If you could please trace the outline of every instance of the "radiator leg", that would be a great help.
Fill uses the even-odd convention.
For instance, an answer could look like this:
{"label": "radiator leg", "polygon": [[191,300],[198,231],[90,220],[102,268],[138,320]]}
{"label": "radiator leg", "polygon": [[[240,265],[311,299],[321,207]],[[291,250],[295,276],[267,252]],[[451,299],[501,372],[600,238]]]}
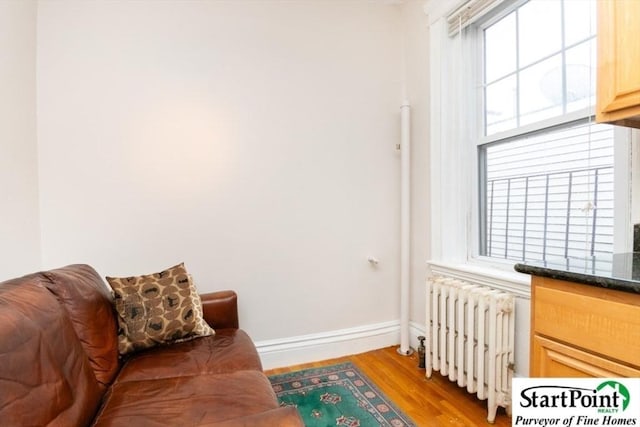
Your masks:
{"label": "radiator leg", "polygon": [[498,405],[495,405],[495,404],[488,407],[488,415],[487,419],[488,423],[493,424],[495,423],[495,421]]}

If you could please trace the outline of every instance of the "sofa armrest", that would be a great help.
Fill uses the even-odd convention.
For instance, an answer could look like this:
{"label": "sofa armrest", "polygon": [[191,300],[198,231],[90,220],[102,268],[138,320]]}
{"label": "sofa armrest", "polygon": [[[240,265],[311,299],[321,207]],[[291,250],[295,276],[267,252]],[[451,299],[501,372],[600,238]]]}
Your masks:
{"label": "sofa armrest", "polygon": [[204,320],[214,329],[239,328],[237,304],[237,294],[233,291],[228,290],[202,294],[200,295],[202,303],[203,313]]}
{"label": "sofa armrest", "polygon": [[304,427],[305,425],[296,408],[292,406],[284,406],[256,414],[216,423],[210,424],[204,424],[201,426],[212,427],[253,427],[257,426],[264,427]]}

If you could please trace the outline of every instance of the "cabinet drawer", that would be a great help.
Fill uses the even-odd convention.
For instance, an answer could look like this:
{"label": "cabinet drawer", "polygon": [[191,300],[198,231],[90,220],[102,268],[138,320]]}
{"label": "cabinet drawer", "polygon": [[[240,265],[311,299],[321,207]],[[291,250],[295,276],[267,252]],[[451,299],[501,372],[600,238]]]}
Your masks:
{"label": "cabinet drawer", "polygon": [[640,368],[640,295],[615,291],[549,279],[540,279],[535,281],[535,303],[532,315],[535,334],[545,336],[607,357]]}
{"label": "cabinet drawer", "polygon": [[555,341],[534,335],[532,341],[532,359],[530,376],[535,377],[640,377],[640,370],[612,361]]}

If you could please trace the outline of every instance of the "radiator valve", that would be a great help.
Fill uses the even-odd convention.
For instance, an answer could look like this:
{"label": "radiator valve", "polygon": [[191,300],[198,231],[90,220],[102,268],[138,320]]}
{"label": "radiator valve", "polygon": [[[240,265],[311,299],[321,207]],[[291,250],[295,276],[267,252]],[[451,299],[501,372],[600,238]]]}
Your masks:
{"label": "radiator valve", "polygon": [[419,336],[417,337],[420,342],[420,344],[417,350],[418,354],[418,368],[424,369],[425,367],[425,345],[424,347],[425,336]]}

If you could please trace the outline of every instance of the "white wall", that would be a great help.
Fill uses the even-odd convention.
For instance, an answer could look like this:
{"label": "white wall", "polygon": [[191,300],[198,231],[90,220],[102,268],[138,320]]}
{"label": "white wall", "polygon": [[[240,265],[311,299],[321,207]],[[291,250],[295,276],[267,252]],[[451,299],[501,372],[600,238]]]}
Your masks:
{"label": "white wall", "polygon": [[35,72],[36,32],[36,3],[30,0],[2,0],[0,4],[0,281],[39,269],[41,265],[38,204]]}
{"label": "white wall", "polygon": [[[278,1],[72,1],[40,2],[38,12],[37,102],[43,263],[46,268],[77,262],[89,262],[103,275],[128,275],[151,272],[184,260],[202,291],[229,288],[239,291],[242,326],[257,340],[268,340],[398,320],[399,154],[395,151],[401,95],[401,15],[399,6],[389,2],[343,1],[282,2]],[[381,261],[375,269],[366,260],[371,254]],[[422,116],[426,107],[415,105]]]}

